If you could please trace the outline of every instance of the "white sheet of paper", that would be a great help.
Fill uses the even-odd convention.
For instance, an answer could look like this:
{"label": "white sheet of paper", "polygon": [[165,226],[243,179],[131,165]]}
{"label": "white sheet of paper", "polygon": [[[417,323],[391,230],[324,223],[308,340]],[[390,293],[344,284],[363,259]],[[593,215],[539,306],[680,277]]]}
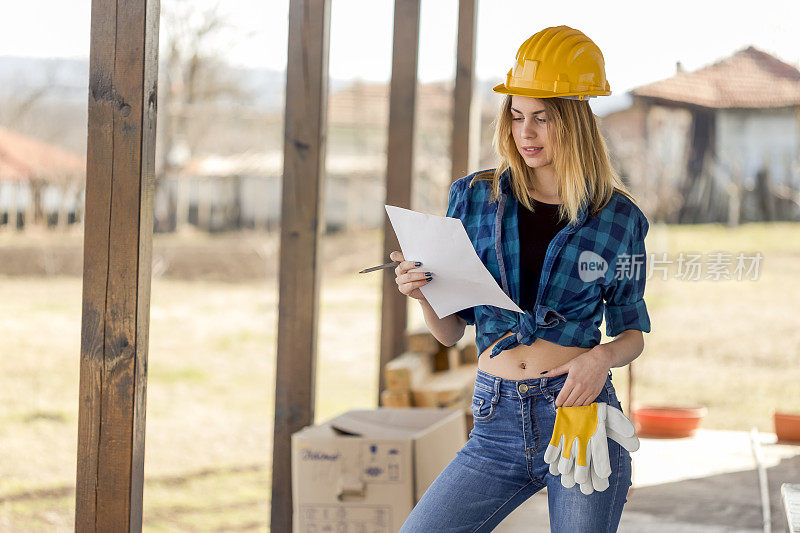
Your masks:
{"label": "white sheet of paper", "polygon": [[419,288],[440,319],[462,309],[480,305],[489,305],[524,313],[505,293],[479,258],[460,219],[428,214],[385,204],[386,211],[398,239],[404,258],[422,262],[422,266],[410,272],[433,272],[433,281]]}

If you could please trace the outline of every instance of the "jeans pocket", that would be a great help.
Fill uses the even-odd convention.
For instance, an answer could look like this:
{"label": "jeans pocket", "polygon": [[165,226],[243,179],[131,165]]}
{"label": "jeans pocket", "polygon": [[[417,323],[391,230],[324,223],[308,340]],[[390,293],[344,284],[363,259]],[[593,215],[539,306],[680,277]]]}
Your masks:
{"label": "jeans pocket", "polygon": [[475,386],[472,401],[472,407],[473,421],[487,421],[493,417],[496,412],[497,406],[496,402],[493,401],[494,395],[493,391],[481,388],[482,387]]}

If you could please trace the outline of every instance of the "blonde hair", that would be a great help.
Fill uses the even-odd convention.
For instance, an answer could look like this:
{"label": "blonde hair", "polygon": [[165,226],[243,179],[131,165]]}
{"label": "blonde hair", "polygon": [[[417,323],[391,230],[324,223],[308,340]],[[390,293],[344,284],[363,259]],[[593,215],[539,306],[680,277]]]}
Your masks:
{"label": "blonde hair", "polygon": [[[633,200],[632,195],[611,165],[606,143],[600,133],[593,113],[587,101],[558,98],[544,98],[540,100],[545,107],[552,148],[554,172],[557,177],[558,194],[562,202],[559,208],[559,215],[571,223],[576,222],[582,205],[587,205],[590,215],[594,215],[602,209],[611,197],[615,189]],[[495,169],[479,173],[472,180],[492,181],[490,201],[498,201],[500,194],[500,175],[510,169],[510,184],[515,195],[526,208],[533,211],[533,206],[528,193],[528,187],[533,188],[534,169],[528,166],[517,148],[512,134],[511,95],[506,95],[500,107],[495,123],[493,143],[498,161]]]}

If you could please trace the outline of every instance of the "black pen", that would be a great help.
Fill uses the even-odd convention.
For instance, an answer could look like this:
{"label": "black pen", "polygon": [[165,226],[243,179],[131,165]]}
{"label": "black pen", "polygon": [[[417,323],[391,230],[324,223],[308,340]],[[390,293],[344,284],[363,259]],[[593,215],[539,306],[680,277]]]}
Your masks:
{"label": "black pen", "polygon": [[359,273],[364,273],[368,272],[382,269],[391,268],[398,266],[400,263],[399,261],[391,261],[393,262],[386,263],[382,265],[367,268],[358,272]]}

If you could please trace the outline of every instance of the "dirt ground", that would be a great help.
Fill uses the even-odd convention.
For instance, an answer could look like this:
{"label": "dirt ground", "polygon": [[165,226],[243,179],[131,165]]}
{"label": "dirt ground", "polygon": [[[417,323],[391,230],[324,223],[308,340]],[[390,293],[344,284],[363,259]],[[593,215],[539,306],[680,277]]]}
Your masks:
{"label": "dirt ground", "polygon": [[[156,235],[154,242],[149,358],[144,517],[146,531],[265,531],[268,523],[277,310],[278,235]],[[797,326],[796,303],[800,288],[796,267],[800,254],[800,227],[788,224],[756,224],[730,231],[717,226],[651,227],[647,252],[761,251],[766,257],[758,281],[650,279],[646,296],[654,330],[645,336],[645,351],[636,361],[635,402],[688,405],[703,404],[710,409],[702,427],[709,429],[773,432],[772,410],[800,412],[800,330]],[[82,234],[0,234],[0,299],[4,313],[0,333],[0,531],[69,531],[73,530],[80,342]],[[361,268],[382,263],[381,232],[326,236],[321,247],[322,276],[316,414],[317,422],[352,408],[368,408],[377,405],[377,364],[380,324],[380,275],[356,275]],[[731,531],[751,528],[759,502],[753,499],[752,469],[644,487],[625,509],[652,526],[628,531],[664,531],[671,522],[692,531]],[[796,460],[786,460],[770,471],[770,479],[799,482]],[[409,302],[410,327],[423,324],[419,306]],[[620,390],[625,375],[615,371],[615,382]]]}
{"label": "dirt ground", "polygon": [[[153,239],[153,278],[234,282],[273,280],[277,277],[279,254],[279,234],[252,232],[209,234],[187,229],[182,234],[156,234]],[[23,235],[0,232],[0,276],[18,277],[43,276],[57,276],[82,277],[83,253],[83,234],[76,229],[61,234],[35,229]],[[373,231],[327,234],[322,240],[320,253],[324,277],[336,276],[359,271],[364,260],[380,260],[380,248],[375,246],[383,232]]]}

